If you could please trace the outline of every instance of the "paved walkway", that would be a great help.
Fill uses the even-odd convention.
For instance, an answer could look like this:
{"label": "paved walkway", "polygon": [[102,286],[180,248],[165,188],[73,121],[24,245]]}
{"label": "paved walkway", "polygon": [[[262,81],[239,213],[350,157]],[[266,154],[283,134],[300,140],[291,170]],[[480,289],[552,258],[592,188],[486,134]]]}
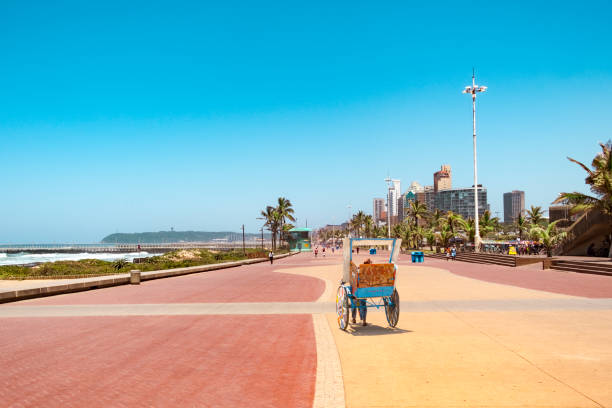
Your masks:
{"label": "paved walkway", "polygon": [[369,311],[367,327],[355,326],[344,332],[338,329],[334,311],[335,292],[341,272],[339,254],[323,257],[303,254],[276,262],[145,282],[138,286],[123,286],[0,305],[0,340],[4,346],[0,358],[0,392],[5,406],[174,406],[359,407],[364,406],[465,407],[612,407],[612,391],[608,384],[612,371],[612,277],[428,260],[422,265],[409,264],[407,256],[401,259],[397,286],[402,300],[398,328],[388,328],[383,311]]}

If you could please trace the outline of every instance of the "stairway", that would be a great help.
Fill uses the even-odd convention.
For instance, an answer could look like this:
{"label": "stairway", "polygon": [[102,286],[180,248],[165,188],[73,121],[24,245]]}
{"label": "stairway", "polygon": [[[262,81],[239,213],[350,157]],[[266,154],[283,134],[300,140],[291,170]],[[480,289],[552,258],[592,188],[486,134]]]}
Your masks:
{"label": "stairway", "polygon": [[612,276],[612,262],[582,261],[574,261],[553,259],[551,263],[551,269],[571,272],[595,274]]}
{"label": "stairway", "polygon": [[[481,264],[493,264],[512,267],[517,267],[517,257],[510,255],[492,254],[484,253],[458,252],[456,258],[457,261],[476,263]],[[446,256],[443,252],[438,254],[428,254],[427,257],[441,259],[446,259]],[[539,262],[541,258],[537,260],[534,257],[534,261]]]}

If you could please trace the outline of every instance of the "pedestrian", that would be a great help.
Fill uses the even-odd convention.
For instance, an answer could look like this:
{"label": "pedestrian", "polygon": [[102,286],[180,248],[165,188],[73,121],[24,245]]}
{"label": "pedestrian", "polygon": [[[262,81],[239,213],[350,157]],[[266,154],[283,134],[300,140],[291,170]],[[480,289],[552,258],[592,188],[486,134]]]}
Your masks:
{"label": "pedestrian", "polygon": [[268,255],[270,262],[270,264],[273,264],[273,261],[274,255],[271,249]]}
{"label": "pedestrian", "polygon": [[324,246],[322,249],[322,256],[325,257],[326,248]]}
{"label": "pedestrian", "polygon": [[456,248],[454,244],[451,250],[451,256],[453,261],[457,260],[456,259]]}
{"label": "pedestrian", "polygon": [[356,247],[356,253],[359,254],[359,247]]}
{"label": "pedestrian", "polygon": [[450,249],[448,246],[445,251],[446,251],[446,260],[448,261],[450,258]]}
{"label": "pedestrian", "polygon": [[318,248],[319,247],[315,248],[314,255],[315,253],[315,259],[317,257],[318,253]]}

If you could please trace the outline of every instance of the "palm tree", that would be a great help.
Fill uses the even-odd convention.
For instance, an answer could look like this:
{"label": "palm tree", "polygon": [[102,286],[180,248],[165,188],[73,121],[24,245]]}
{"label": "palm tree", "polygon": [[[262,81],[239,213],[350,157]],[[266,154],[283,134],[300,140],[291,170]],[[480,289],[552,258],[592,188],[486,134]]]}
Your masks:
{"label": "palm tree", "polygon": [[375,237],[378,238],[386,238],[387,236],[387,227],[383,225],[376,227],[375,228]]}
{"label": "palm tree", "polygon": [[427,206],[423,203],[421,203],[417,200],[410,202],[409,213],[410,216],[413,220],[415,227],[418,223],[418,220],[424,217],[427,213]]}
{"label": "palm tree", "polygon": [[260,212],[262,216],[266,220],[265,224],[266,228],[271,232],[272,245],[272,249],[275,250],[276,248],[276,237],[280,227],[281,223],[281,217],[276,208],[271,206],[267,206],[265,210]]}
{"label": "palm tree", "polygon": [[533,204],[529,210],[527,210],[527,216],[528,220],[531,224],[535,226],[540,225],[543,219],[543,213],[541,206],[533,206]]}
{"label": "palm tree", "polygon": [[[592,169],[590,169],[584,164],[572,158],[568,157],[569,160],[577,164],[587,172],[585,183],[590,186],[590,189],[593,195],[589,195],[577,192],[561,193],[553,203],[563,203],[572,206],[571,213],[573,214],[591,211],[599,211],[605,215],[612,216],[612,141],[609,140],[606,144],[600,143],[601,151],[593,160],[591,164]],[[612,257],[612,244],[609,250],[609,257]],[[612,217],[610,217],[610,222],[609,229],[612,230]],[[612,241],[612,233],[610,237]]]}
{"label": "palm tree", "polygon": [[433,246],[436,236],[433,228],[430,228],[425,230],[424,237],[426,239],[431,251],[433,251]]}
{"label": "palm tree", "polygon": [[425,229],[421,226],[416,226],[412,228],[412,238],[414,242],[414,246],[418,249],[421,247],[424,236],[425,237],[426,233]]}
{"label": "palm tree", "polygon": [[475,229],[475,222],[473,218],[470,217],[466,220],[461,220],[460,223],[461,227],[463,230],[465,234],[468,241],[474,243],[476,230]]}
{"label": "palm tree", "polygon": [[515,224],[517,229],[519,233],[519,237],[522,241],[523,237],[523,233],[528,229],[529,225],[527,219],[521,214],[520,213],[518,217],[516,220]]}
{"label": "palm tree", "polygon": [[441,224],[444,220],[444,216],[443,212],[438,209],[435,209],[431,214],[429,218],[429,224],[430,228],[437,229],[439,229]]}
{"label": "palm tree", "polygon": [[454,232],[451,230],[450,225],[446,224],[447,225],[443,225],[441,229],[437,234],[438,241],[442,244],[443,247],[448,247],[450,240],[450,239],[454,237]]}
{"label": "palm tree", "polygon": [[374,226],[373,217],[370,215],[366,215],[364,218],[364,232],[366,236],[368,238],[372,236],[372,234]]}
{"label": "palm tree", "polygon": [[462,220],[462,216],[459,214],[455,213],[451,211],[448,211],[445,217],[446,224],[454,235],[457,228],[460,224],[460,220]]}
{"label": "palm tree", "polygon": [[539,240],[544,246],[546,250],[548,257],[551,257],[553,249],[564,239],[568,236],[566,231],[561,232],[557,230],[556,225],[561,220],[557,220],[549,224],[546,228],[536,225],[532,227],[530,231],[530,235],[534,238]]}
{"label": "palm tree", "polygon": [[357,237],[361,236],[360,235],[361,229],[365,222],[365,220],[366,214],[362,211],[361,210],[356,214],[354,215],[350,223],[356,232]]}
{"label": "palm tree", "polygon": [[499,218],[495,217],[491,217],[491,214],[489,210],[485,210],[479,220],[479,227],[483,232],[483,236],[490,232],[496,230],[499,226]]}
{"label": "palm tree", "polygon": [[281,242],[285,235],[286,230],[285,230],[284,226],[287,220],[295,221],[294,215],[294,209],[292,208],[292,204],[289,199],[283,197],[279,197],[277,201],[277,205],[276,210],[279,214],[281,218],[280,224],[281,238],[280,236]]}

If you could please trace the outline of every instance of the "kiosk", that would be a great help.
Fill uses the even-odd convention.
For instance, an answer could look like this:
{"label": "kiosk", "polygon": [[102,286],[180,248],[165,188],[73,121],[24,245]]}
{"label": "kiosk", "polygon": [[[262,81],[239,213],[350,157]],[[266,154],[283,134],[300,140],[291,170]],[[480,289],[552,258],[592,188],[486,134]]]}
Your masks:
{"label": "kiosk", "polygon": [[291,252],[312,252],[312,247],[310,234],[312,229],[308,228],[292,228],[288,233],[288,239],[289,247]]}

